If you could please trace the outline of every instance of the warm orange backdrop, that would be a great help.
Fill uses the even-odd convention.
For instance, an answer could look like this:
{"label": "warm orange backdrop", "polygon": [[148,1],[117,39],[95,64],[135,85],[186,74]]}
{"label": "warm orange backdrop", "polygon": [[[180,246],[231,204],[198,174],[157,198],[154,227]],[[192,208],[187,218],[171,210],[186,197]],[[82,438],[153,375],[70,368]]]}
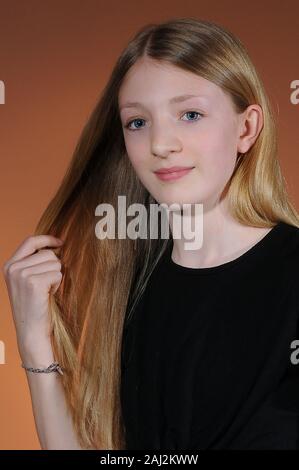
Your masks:
{"label": "warm orange backdrop", "polygon": [[[145,23],[162,21],[173,17],[192,16],[217,22],[234,32],[245,44],[264,81],[279,118],[279,132],[280,160],[293,202],[299,211],[299,136],[299,105],[290,103],[291,82],[299,79],[299,0],[287,0],[283,2],[251,0],[244,2],[237,0],[162,0],[158,2],[82,0],[0,0],[0,78],[5,84],[5,104],[0,106],[0,138],[1,182],[0,186],[1,222],[0,240],[2,265],[25,237],[32,233],[40,215],[62,178],[80,131],[109,75],[118,54],[135,31]],[[20,366],[13,323],[5,285],[1,275],[0,282],[0,339],[5,343],[5,364],[0,365],[0,449],[39,449],[25,373]]]}

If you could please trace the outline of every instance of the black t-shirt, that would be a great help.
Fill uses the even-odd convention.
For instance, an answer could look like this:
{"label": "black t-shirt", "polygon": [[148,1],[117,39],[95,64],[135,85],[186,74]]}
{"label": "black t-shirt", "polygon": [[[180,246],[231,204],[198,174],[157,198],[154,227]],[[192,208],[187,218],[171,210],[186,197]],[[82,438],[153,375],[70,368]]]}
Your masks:
{"label": "black t-shirt", "polygon": [[238,258],[217,266],[204,268],[190,268],[179,265],[171,259],[173,240],[156,266],[131,320],[125,329],[123,334],[121,397],[126,436],[127,449],[160,450],[243,449],[299,449],[299,355],[290,343],[299,339],[298,315],[299,303],[299,228],[280,221],[264,237]]}

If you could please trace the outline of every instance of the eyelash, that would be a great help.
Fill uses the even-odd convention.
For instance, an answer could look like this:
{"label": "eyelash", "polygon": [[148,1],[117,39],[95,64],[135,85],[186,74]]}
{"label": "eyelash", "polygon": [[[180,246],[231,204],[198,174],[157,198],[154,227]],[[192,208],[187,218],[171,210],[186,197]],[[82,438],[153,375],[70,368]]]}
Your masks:
{"label": "eyelash", "polygon": [[[124,127],[130,131],[137,131],[141,129],[142,129],[142,127],[138,129],[130,129],[129,125],[135,121],[139,120],[144,121],[144,119],[139,118],[135,118],[131,120],[124,126]],[[197,111],[189,110],[182,114],[184,115],[190,113],[195,113],[200,116],[203,117],[203,114]],[[189,121],[190,122],[196,122],[200,120],[198,119]]]}

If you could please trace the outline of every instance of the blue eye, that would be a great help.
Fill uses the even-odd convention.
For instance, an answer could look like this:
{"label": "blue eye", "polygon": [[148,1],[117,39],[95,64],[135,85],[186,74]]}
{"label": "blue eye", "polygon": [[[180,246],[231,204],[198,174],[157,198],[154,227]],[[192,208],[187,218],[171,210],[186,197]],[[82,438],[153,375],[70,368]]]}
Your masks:
{"label": "blue eye", "polygon": [[[131,131],[135,131],[139,130],[142,126],[134,129],[129,126],[133,123],[145,121],[144,120],[140,118],[136,118],[128,122],[125,126],[125,128],[131,130]],[[196,111],[188,111],[183,114],[184,115],[194,115],[194,114],[201,117],[204,115]],[[189,119],[186,121],[191,121],[191,122],[200,120],[199,119],[199,118],[197,119],[193,119],[189,120]]]}
{"label": "blue eye", "polygon": [[134,119],[128,122],[125,126],[125,128],[130,129],[128,130],[132,130],[134,131],[139,129],[133,129],[129,127],[131,123],[137,122],[144,121],[143,119],[137,118],[135,119]]}
{"label": "blue eye", "polygon": [[[198,112],[194,111],[189,111],[187,112],[183,115],[187,114],[186,115],[190,114],[188,115],[192,114],[191,115],[193,114],[194,116],[194,114],[200,116],[202,116],[202,114]],[[194,120],[196,121],[200,119],[191,119],[191,121],[195,121]]]}

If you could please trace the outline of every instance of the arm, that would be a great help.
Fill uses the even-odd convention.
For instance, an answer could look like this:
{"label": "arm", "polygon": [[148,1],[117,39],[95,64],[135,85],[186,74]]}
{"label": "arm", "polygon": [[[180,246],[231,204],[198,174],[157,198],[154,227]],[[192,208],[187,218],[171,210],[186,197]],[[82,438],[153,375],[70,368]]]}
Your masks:
{"label": "arm", "polygon": [[[35,422],[37,432],[42,449],[46,449],[50,450],[57,449],[68,449],[83,450],[78,443],[73,426],[71,415],[68,411],[60,374],[56,372],[46,373],[37,373],[24,370],[26,374],[31,396],[32,406]],[[49,366],[54,360],[51,345],[44,341],[42,353],[38,354],[39,360],[36,360],[37,355],[28,350],[21,354],[23,365],[36,368],[44,368]]]}
{"label": "arm", "polygon": [[[23,363],[26,367],[47,368],[54,360],[49,333],[49,289],[57,290],[61,282],[62,277],[60,260],[49,247],[61,246],[63,242],[50,235],[41,235],[27,237],[3,267],[3,271],[8,290],[16,330],[19,352]],[[71,415],[68,410],[60,375],[56,372],[41,373],[26,371],[28,384],[30,389],[33,411],[38,435],[42,449],[81,449],[76,437]]]}

